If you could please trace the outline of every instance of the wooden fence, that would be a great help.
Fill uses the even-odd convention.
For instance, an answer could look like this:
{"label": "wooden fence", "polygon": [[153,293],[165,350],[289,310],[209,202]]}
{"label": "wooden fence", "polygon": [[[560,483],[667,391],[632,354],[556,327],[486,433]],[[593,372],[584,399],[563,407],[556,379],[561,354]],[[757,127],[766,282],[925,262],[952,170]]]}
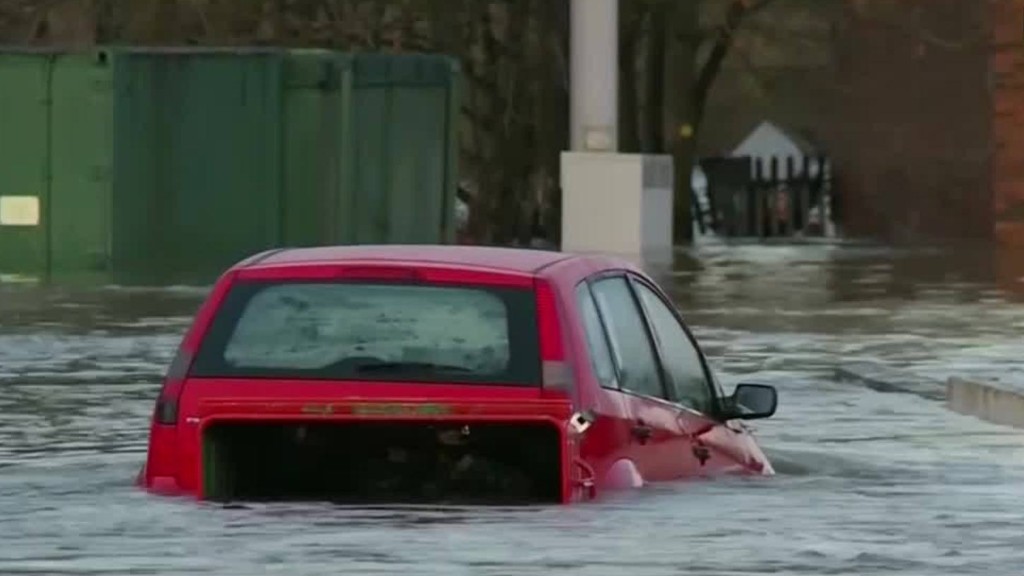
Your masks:
{"label": "wooden fence", "polygon": [[763,159],[747,157],[726,157],[706,158],[700,162],[707,180],[705,202],[697,202],[695,214],[702,232],[709,228],[721,236],[736,237],[770,237],[825,236],[835,223],[834,205],[830,163],[825,156],[806,156],[801,158],[792,157]]}

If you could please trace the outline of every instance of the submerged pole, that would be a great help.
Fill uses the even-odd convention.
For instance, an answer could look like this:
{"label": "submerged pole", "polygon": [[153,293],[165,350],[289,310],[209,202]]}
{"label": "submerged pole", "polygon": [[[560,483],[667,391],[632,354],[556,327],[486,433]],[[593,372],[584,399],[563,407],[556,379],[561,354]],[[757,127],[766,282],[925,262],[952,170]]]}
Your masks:
{"label": "submerged pole", "polygon": [[571,0],[570,35],[570,100],[571,146],[573,151],[615,152],[618,148],[618,0]]}

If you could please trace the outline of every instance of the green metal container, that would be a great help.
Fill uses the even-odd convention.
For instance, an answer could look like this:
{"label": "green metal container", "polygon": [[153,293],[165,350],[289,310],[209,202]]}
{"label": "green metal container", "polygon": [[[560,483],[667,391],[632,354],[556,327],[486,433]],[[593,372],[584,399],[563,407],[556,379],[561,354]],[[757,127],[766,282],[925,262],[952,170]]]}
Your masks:
{"label": "green metal container", "polygon": [[22,274],[56,280],[84,279],[95,282],[142,283],[209,282],[221,270],[246,255],[269,247],[345,243],[429,243],[450,241],[454,235],[455,135],[458,69],[448,57],[418,55],[352,55],[325,51],[149,49],[105,49],[81,54],[45,53],[0,53],[0,161],[8,165],[0,170],[0,273]]}
{"label": "green metal container", "polygon": [[108,266],[110,244],[111,166],[113,151],[111,135],[111,76],[104,65],[98,65],[92,55],[58,55],[43,53],[0,54],[0,273],[45,277],[53,270],[88,274]]}
{"label": "green metal container", "polygon": [[48,237],[28,213],[32,206],[25,206],[35,198],[37,215],[48,207],[49,193],[49,172],[47,166],[50,146],[49,115],[46,102],[49,97],[50,72],[47,60],[32,56],[2,56],[0,60],[0,258],[0,270],[7,273],[13,272],[34,275],[45,273],[48,267],[49,251]]}
{"label": "green metal container", "polygon": [[[400,58],[385,55],[365,54],[354,57],[353,65],[353,99],[354,167],[345,174],[349,178],[346,187],[351,197],[352,233],[343,240],[352,243],[388,242],[405,243],[430,243],[440,239],[454,241],[454,222],[457,149],[455,131],[458,113],[455,99],[453,61],[432,56],[411,56]],[[444,146],[435,145],[442,138],[447,139]]]}

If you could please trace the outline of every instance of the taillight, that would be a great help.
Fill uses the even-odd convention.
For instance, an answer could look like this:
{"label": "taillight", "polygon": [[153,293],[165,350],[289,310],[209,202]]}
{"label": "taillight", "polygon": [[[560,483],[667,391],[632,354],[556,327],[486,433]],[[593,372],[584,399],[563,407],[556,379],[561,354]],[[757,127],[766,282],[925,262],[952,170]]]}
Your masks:
{"label": "taillight", "polygon": [[536,289],[537,313],[542,366],[542,388],[546,391],[555,392],[560,395],[569,395],[575,407],[579,405],[572,367],[566,360],[560,312],[554,289],[547,281],[536,280]]}
{"label": "taillight", "polygon": [[228,292],[238,274],[238,270],[229,270],[218,280],[209,296],[204,302],[197,313],[194,323],[185,335],[167,371],[154,411],[153,419],[155,423],[163,425],[176,425],[178,418],[180,397],[194,357],[194,351],[198,349],[201,340],[211,322],[216,311]]}
{"label": "taillight", "polygon": [[554,291],[548,282],[541,280],[536,280],[537,312],[541,355],[544,362],[556,362],[564,360],[564,346],[557,302]]}
{"label": "taillight", "polygon": [[192,361],[193,355],[182,346],[177,352],[169,367],[162,387],[155,406],[153,418],[155,423],[163,425],[176,425],[178,417],[180,396],[183,389],[185,380]]}

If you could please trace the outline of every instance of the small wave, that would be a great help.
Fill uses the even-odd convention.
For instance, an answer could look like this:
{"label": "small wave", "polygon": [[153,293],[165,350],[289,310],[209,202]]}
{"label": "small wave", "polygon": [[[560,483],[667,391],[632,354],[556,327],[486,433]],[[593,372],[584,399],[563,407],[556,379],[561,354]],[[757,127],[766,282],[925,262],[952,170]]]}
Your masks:
{"label": "small wave", "polygon": [[816,477],[853,478],[865,480],[879,480],[892,477],[894,470],[856,458],[818,451],[774,450],[765,451],[775,470],[777,475],[793,477]]}

